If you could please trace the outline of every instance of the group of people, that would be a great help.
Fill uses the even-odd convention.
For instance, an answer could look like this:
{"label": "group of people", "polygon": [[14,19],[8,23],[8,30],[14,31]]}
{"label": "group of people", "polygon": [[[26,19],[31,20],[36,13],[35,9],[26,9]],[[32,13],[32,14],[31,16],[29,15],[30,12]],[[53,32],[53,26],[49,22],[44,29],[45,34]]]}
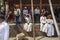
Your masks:
{"label": "group of people", "polygon": [[[53,26],[54,23],[52,17],[52,15],[50,14],[46,15],[46,14],[45,10],[39,11],[41,10],[37,7],[34,11],[34,22],[38,20],[39,19],[40,19],[40,31],[44,32],[48,35],[46,36],[54,36],[54,24]],[[23,28],[25,31],[30,32],[32,31],[32,23],[31,19],[32,21],[31,15],[28,10],[27,7],[24,7],[23,11],[22,11],[24,19],[25,19],[25,22]],[[15,8],[14,13],[16,20],[17,24],[16,22],[17,25],[19,21],[19,17],[21,14],[21,12],[19,8],[17,9],[16,10]],[[37,17],[38,19],[36,19]],[[21,18],[20,17],[20,19],[21,19]]]}
{"label": "group of people", "polygon": [[[51,14],[47,15],[47,17],[45,16],[45,12],[44,11],[40,12],[40,9],[39,11],[38,6],[36,10],[35,8],[35,14],[36,12],[35,16],[37,17],[38,16],[40,20],[40,31],[44,32],[48,35],[46,36],[54,36],[54,25],[52,24],[54,24]],[[0,14],[0,40],[8,40],[9,34],[9,27],[8,23],[5,22],[4,17],[4,16]],[[26,22],[24,24],[23,29],[28,32],[31,32],[32,30],[32,24],[33,26],[32,21],[31,14],[28,13],[27,7],[23,7],[25,8],[23,11],[23,16]],[[14,13],[16,22],[17,25],[19,23],[20,19],[19,19],[21,15],[21,11],[18,7],[17,9],[14,9]],[[10,13],[11,13],[11,12],[10,11]],[[22,20],[21,19],[21,21],[22,21]]]}
{"label": "group of people", "polygon": [[[40,31],[45,32],[47,36],[52,37],[50,36],[54,36],[54,23],[52,17],[52,15],[50,13],[46,18],[45,13],[41,13],[40,22]],[[30,20],[29,15],[26,15],[26,19],[25,17],[26,23],[24,25],[24,27],[23,27],[25,31],[30,32],[32,31],[32,27],[31,18]]]}
{"label": "group of people", "polygon": [[[10,22],[10,20],[14,18],[15,21],[16,21],[16,24],[18,24],[18,22],[21,22],[22,19],[21,18],[24,18],[25,19],[25,14],[30,14],[31,17],[32,17],[32,13],[31,10],[26,7],[23,8],[23,10],[20,9],[19,7],[16,7],[14,8],[14,11],[12,15],[12,11],[10,11],[8,12],[8,20],[7,21]],[[38,7],[34,9],[34,22],[38,21],[36,20],[38,18],[39,19],[40,16],[40,10],[39,7]],[[9,21],[8,20],[9,20]]]}
{"label": "group of people", "polygon": [[46,36],[51,36],[49,37],[54,36],[54,23],[52,17],[52,15],[50,13],[46,18],[45,13],[41,13],[40,22],[40,31],[44,32],[48,35]]}
{"label": "group of people", "polygon": [[[50,14],[47,15],[47,17],[45,11],[41,10],[43,11],[39,14],[38,14],[40,21],[40,31],[45,32],[47,36],[51,36],[49,37],[54,36],[54,22],[52,18],[52,15]],[[25,23],[23,28],[24,28],[25,31],[30,32],[32,31],[32,26],[31,19],[32,21],[30,14],[24,14],[25,16],[24,15],[26,22],[27,23]],[[38,12],[40,12],[39,10]],[[36,15],[36,14],[35,13],[35,15]],[[36,18],[35,17],[35,19],[36,19]]]}

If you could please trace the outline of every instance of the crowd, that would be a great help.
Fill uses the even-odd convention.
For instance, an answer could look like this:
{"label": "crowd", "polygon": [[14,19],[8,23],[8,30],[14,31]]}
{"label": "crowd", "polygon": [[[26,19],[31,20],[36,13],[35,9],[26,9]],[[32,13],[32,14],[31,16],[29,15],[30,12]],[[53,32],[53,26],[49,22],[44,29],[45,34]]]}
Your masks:
{"label": "crowd", "polygon": [[[37,17],[40,20],[40,28],[39,29],[40,29],[40,31],[45,32],[47,36],[50,36],[51,37],[51,36],[54,36],[54,26],[53,26],[54,22],[51,15],[51,13],[48,13],[48,11],[45,10],[45,9],[40,10],[39,7],[38,7],[34,9],[34,15],[33,16],[34,16],[34,23],[37,21]],[[14,11],[12,15],[12,11],[9,11],[8,14],[7,14],[8,16],[7,15],[8,22],[11,21],[11,18],[13,18],[12,16],[14,15],[14,19],[16,21],[16,25],[17,25],[21,23],[21,21],[23,21],[23,20],[21,20],[22,17],[23,16],[24,19],[25,21],[23,28],[25,31],[30,32],[32,31],[32,26],[33,24],[32,24],[32,15],[31,15],[31,11],[30,12],[28,11],[27,7],[24,7],[24,9],[22,10],[22,12],[21,11],[19,7],[16,8],[14,8]],[[0,34],[1,34],[0,36],[0,38],[2,38],[1,40],[6,38],[1,37],[1,35],[5,36],[7,38],[6,40],[8,39],[8,35],[9,35],[9,25],[4,20],[1,21],[1,19],[4,19],[3,16],[1,15],[0,20],[1,22],[0,23],[1,28],[0,28]],[[21,16],[21,13],[22,13],[22,16]],[[2,32],[2,30],[4,31]],[[6,32],[6,34],[4,32]],[[2,32],[2,35],[1,32]],[[5,26],[7,26],[5,27]],[[6,31],[5,31],[6,30]],[[4,34],[3,33],[4,33]],[[4,35],[5,34],[5,35]]]}

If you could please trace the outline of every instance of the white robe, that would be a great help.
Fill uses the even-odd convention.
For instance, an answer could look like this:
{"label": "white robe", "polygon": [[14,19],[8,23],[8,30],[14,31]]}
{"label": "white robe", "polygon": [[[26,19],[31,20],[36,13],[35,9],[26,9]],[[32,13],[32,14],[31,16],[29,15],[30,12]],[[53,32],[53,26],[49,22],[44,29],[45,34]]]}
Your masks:
{"label": "white robe", "polygon": [[9,36],[9,26],[5,21],[1,23],[0,24],[0,40],[8,40]]}
{"label": "white robe", "polygon": [[54,36],[54,32],[53,21],[52,19],[47,19],[47,22],[43,29],[44,30],[42,31],[47,33],[47,36]]}
{"label": "white robe", "polygon": [[25,17],[25,19],[27,23],[31,22],[31,16],[27,17]]}
{"label": "white robe", "polygon": [[25,23],[24,26],[24,30],[28,32],[32,31],[32,23],[27,24],[29,23]]}
{"label": "white robe", "polygon": [[[46,23],[46,17],[44,16],[45,17],[41,16],[40,19],[40,31],[42,31],[44,27]],[[45,24],[43,24],[44,22]]]}

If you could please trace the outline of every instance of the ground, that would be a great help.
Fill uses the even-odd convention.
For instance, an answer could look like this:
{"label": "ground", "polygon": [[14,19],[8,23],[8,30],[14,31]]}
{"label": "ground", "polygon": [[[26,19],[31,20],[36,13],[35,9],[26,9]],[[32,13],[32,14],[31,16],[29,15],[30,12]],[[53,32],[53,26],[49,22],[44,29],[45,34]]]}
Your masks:
{"label": "ground", "polygon": [[[37,40],[60,40],[60,37],[44,37],[40,36],[35,38]],[[25,37],[30,40],[35,40],[31,37]],[[11,38],[8,39],[10,40],[15,40],[15,37]]]}
{"label": "ground", "polygon": [[[36,36],[35,39],[38,40],[60,40],[60,36],[58,37],[49,37],[43,36],[41,32],[38,32],[39,29],[39,24],[36,28],[36,31],[38,31],[34,34],[38,34],[40,36]],[[9,40],[15,40],[17,38],[15,38],[19,31],[16,29],[18,27],[14,25],[15,26],[11,26],[10,29],[10,36]],[[34,40],[34,38],[30,36],[28,36],[24,37],[30,40]],[[27,33],[30,35],[32,35],[32,33]],[[35,24],[35,26],[36,26],[36,25]],[[20,31],[21,31],[21,30],[20,29]]]}

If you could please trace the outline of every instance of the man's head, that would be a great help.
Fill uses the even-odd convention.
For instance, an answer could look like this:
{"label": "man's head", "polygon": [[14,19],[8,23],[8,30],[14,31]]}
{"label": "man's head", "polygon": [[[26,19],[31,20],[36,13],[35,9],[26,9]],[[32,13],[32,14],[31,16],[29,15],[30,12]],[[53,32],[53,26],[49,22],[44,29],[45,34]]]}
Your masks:
{"label": "man's head", "polygon": [[53,18],[52,17],[52,15],[50,14],[46,17],[49,19]]}
{"label": "man's head", "polygon": [[4,15],[0,14],[0,22],[1,24],[4,20]]}
{"label": "man's head", "polygon": [[27,9],[27,7],[24,7],[24,9]]}

